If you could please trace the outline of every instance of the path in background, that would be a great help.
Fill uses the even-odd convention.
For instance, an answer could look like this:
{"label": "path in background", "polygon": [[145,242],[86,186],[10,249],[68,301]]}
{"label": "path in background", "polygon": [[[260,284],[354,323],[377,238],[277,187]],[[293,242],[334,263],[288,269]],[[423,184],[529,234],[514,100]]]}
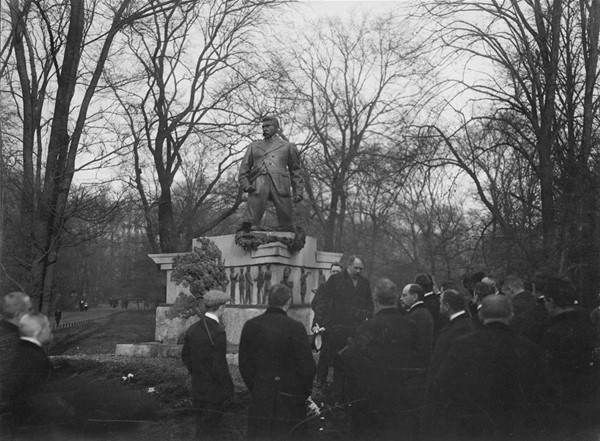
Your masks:
{"label": "path in background", "polygon": [[[94,307],[88,309],[88,311],[62,311],[62,317],[60,323],[72,323],[84,320],[93,319],[104,317],[127,310],[120,308],[112,308],[108,305],[101,304]],[[53,314],[49,318],[51,323],[55,323]]]}
{"label": "path in background", "polygon": [[71,312],[68,320],[72,323],[82,322],[80,325],[62,328],[63,321],[59,329],[54,330],[55,341],[50,350],[50,355],[68,354],[72,355],[81,354],[114,354],[116,343],[140,343],[154,340],[155,311],[151,310],[139,311],[135,309],[123,310],[125,309],[98,308],[97,312],[93,309],[86,312]]}

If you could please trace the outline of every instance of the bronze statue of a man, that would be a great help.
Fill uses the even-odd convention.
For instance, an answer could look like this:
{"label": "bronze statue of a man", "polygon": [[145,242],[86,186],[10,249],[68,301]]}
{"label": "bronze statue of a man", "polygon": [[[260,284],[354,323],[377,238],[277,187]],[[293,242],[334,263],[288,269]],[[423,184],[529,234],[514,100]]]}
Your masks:
{"label": "bronze statue of a man", "polygon": [[260,225],[269,199],[273,202],[276,210],[279,226],[292,226],[293,202],[299,202],[303,197],[303,184],[300,157],[295,145],[277,136],[279,125],[277,118],[273,117],[264,117],[262,123],[264,140],[252,142],[248,147],[240,168],[238,180],[244,191],[248,193],[248,214],[252,225]]}

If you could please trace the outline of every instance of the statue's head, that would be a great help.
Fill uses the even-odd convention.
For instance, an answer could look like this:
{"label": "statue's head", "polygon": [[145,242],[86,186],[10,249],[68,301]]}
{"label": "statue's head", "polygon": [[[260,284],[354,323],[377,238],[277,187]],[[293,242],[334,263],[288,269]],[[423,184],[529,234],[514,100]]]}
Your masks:
{"label": "statue's head", "polygon": [[279,121],[276,117],[272,116],[267,116],[262,119],[263,136],[268,139],[275,135],[279,129]]}

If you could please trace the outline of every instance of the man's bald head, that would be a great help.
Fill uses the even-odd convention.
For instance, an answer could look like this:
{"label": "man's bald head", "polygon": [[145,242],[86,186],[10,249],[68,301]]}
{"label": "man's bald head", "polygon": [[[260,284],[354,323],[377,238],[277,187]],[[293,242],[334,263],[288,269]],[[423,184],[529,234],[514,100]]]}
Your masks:
{"label": "man's bald head", "polygon": [[21,337],[28,337],[37,340],[42,346],[46,346],[52,342],[52,332],[50,323],[47,317],[43,314],[35,312],[29,313],[22,316],[19,321],[19,330]]}
{"label": "man's bald head", "polygon": [[484,298],[482,301],[481,313],[484,324],[493,321],[498,321],[508,323],[512,316],[512,307],[510,301],[506,296],[500,295],[491,295]]}
{"label": "man's bald head", "polygon": [[20,317],[30,311],[32,307],[30,297],[25,293],[18,291],[14,291],[4,296],[0,305],[0,313],[2,318],[6,320],[17,324]]}

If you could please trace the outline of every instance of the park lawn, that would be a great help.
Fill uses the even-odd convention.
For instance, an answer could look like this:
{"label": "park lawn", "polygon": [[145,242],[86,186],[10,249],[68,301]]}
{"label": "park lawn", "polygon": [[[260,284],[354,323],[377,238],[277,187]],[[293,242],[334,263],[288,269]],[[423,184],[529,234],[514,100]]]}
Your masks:
{"label": "park lawn", "polygon": [[[66,373],[73,373],[90,382],[101,381],[120,383],[133,390],[147,393],[149,398],[157,400],[160,405],[159,419],[142,423],[120,434],[120,429],[112,429],[102,436],[96,434],[90,435],[90,439],[133,440],[169,440],[190,439],[194,431],[194,419],[189,410],[191,403],[189,396],[190,377],[180,358],[144,358],[115,356],[116,345],[120,343],[137,343],[154,341],[155,311],[143,311],[130,310],[118,312],[77,327],[62,329],[55,332],[55,341],[50,353],[52,361],[59,371]],[[245,428],[245,408],[244,404],[247,400],[247,392],[242,385],[238,370],[234,366],[232,372],[236,385],[236,402],[233,406],[233,411],[226,422],[227,435],[225,439],[242,439]],[[81,433],[70,439],[80,439]]]}
{"label": "park lawn", "polygon": [[[130,310],[119,312],[78,327],[58,330],[55,334],[55,343],[50,352],[51,358],[56,367],[63,372],[73,373],[90,382],[101,381],[120,383],[133,390],[146,393],[149,398],[157,400],[160,406],[159,416],[151,421],[142,422],[125,431],[119,428],[110,428],[103,432],[85,435],[90,441],[109,440],[140,440],[148,441],[193,439],[195,427],[194,415],[190,412],[191,403],[189,392],[191,388],[191,379],[180,358],[143,358],[114,356],[116,344],[149,342],[154,340],[154,311],[140,311]],[[234,399],[224,418],[222,440],[244,440],[247,423],[247,411],[250,397],[236,365],[230,367],[235,387]],[[320,431],[321,422],[316,420],[312,422],[312,439],[325,440],[340,439],[340,421],[327,421]],[[61,434],[60,440],[82,440],[82,433],[74,435]]]}

